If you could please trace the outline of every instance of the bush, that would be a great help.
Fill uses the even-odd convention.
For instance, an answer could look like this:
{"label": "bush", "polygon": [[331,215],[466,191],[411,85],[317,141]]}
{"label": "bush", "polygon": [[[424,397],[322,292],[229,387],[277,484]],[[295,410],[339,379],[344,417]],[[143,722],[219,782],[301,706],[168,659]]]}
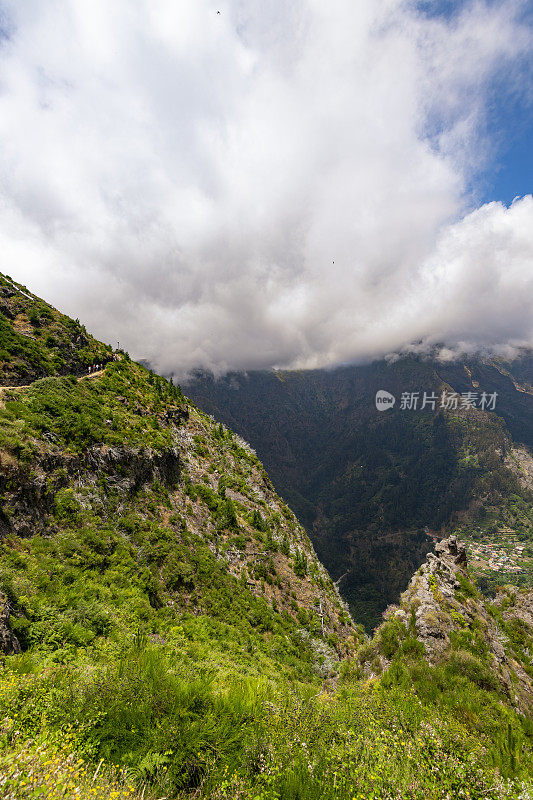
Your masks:
{"label": "bush", "polygon": [[54,511],[57,518],[62,519],[75,519],[80,510],[80,505],[72,488],[64,488],[57,492],[54,498]]}
{"label": "bush", "polygon": [[386,658],[391,659],[397,652],[400,646],[400,641],[405,638],[407,632],[404,624],[399,620],[393,618],[382,625],[379,629],[377,637],[377,643],[380,650]]}
{"label": "bush", "polygon": [[301,578],[305,577],[307,574],[307,566],[308,568],[306,553],[302,550],[296,549],[293,565],[293,570],[296,575]]}
{"label": "bush", "polygon": [[401,652],[405,657],[417,659],[421,657],[425,654],[425,645],[414,636],[408,636],[402,643],[400,648]]}
{"label": "bush", "polygon": [[466,651],[451,652],[446,668],[449,673],[464,676],[483,689],[494,690],[499,690],[499,682],[497,676],[472,654]]}
{"label": "bush", "polygon": [[461,589],[460,590],[463,595],[468,598],[475,598],[478,593],[475,587],[472,582],[467,579],[461,572],[457,572],[456,577],[460,584]]}
{"label": "bush", "polygon": [[168,588],[173,589],[178,589],[184,587],[189,589],[193,587],[194,583],[194,572],[190,564],[178,559],[177,555],[171,555],[167,560],[163,575]]}

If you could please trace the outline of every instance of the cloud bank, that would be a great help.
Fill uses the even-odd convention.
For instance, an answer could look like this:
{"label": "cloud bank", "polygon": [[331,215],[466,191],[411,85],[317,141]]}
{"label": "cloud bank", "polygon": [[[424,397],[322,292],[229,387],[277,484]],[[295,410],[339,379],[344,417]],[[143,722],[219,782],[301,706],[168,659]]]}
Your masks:
{"label": "cloud bank", "polygon": [[495,202],[476,208],[475,182],[496,156],[484,130],[488,108],[508,96],[526,96],[533,38],[515,0],[464,2],[451,17],[427,16],[423,4],[401,0],[181,0],[94,0],[0,1],[0,268],[82,321],[100,338],[125,346],[136,358],[147,358],[161,370],[183,374],[195,367],[223,370],[279,366],[319,366],[380,356],[416,340],[477,348],[533,343],[533,198],[527,195],[507,207]]}

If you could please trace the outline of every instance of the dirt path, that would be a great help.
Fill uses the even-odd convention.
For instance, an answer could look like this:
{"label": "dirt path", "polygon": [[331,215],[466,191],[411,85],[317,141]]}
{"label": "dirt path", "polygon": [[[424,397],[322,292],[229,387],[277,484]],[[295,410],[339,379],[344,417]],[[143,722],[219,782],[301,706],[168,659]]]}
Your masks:
{"label": "dirt path", "polygon": [[[97,371],[86,374],[77,378],[78,383],[79,382],[86,379],[90,379],[102,376],[106,370],[104,369]],[[0,386],[0,394],[7,390],[25,389],[30,387],[35,381],[31,383],[26,385],[8,386]],[[59,376],[62,377],[67,377],[65,376]],[[40,380],[39,378],[35,380]]]}
{"label": "dirt path", "polygon": [[98,371],[86,374],[86,375],[77,378],[78,382],[87,378],[91,379],[95,377],[98,377],[104,374],[105,370],[103,369]]}

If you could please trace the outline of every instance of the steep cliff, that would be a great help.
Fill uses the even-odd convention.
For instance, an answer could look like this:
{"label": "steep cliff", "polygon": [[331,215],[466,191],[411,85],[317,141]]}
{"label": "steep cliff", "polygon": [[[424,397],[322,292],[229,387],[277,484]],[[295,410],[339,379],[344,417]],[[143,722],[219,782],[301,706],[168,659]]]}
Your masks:
{"label": "steep cliff", "polygon": [[465,546],[452,536],[438,543],[414,576],[401,596],[399,605],[390,606],[385,613],[386,622],[376,630],[373,646],[377,661],[365,662],[367,671],[387,669],[402,650],[416,652],[415,640],[420,646],[418,650],[429,665],[450,665],[473,678],[474,682],[503,696],[521,712],[530,714],[533,709],[533,660],[530,655],[533,644],[533,591],[509,586],[502,586],[491,602],[482,596],[472,581]]}
{"label": "steep cliff", "polygon": [[[208,613],[227,621],[231,618],[243,636],[259,632],[268,650],[270,636],[289,636],[284,647],[302,652],[302,670],[330,671],[337,658],[356,644],[358,636],[333,584],[318,559],[303,528],[275,492],[257,457],[246,443],[194,407],[175,386],[129,360],[125,354],[113,355],[99,372],[77,376],[51,375],[24,386],[3,389],[0,400],[0,588],[7,594],[12,609],[11,622],[22,647],[36,646],[68,652],[83,644],[96,645],[101,638],[124,635],[131,627],[140,627],[149,635],[159,635],[169,614]],[[43,302],[10,284],[11,308],[19,301],[41,308]],[[70,351],[73,365],[84,359],[88,341],[75,339]],[[39,351],[52,357],[50,347],[41,341]],[[124,604],[128,596],[131,613],[125,619]],[[112,594],[104,603],[100,597],[112,588]],[[12,379],[6,366],[4,380]],[[80,615],[80,603],[88,607]]]}

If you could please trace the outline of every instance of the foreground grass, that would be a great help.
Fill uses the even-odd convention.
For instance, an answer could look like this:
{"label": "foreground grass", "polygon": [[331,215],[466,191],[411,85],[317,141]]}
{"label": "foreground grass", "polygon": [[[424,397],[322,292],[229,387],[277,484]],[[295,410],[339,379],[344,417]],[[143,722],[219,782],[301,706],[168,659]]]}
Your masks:
{"label": "foreground grass", "polygon": [[[7,658],[0,680],[0,764],[3,775],[0,791],[1,798],[111,797],[180,798],[295,800],[362,798],[407,798],[414,800],[457,798],[526,798],[531,774],[531,752],[525,732],[509,712],[507,728],[494,709],[480,712],[475,726],[458,721],[455,710],[422,701],[412,685],[400,685],[391,673],[369,684],[347,679],[329,693],[312,684],[267,681],[256,678],[222,679],[200,668],[195,674],[178,666],[160,649],[136,641],[119,659],[99,664],[47,664],[25,656]],[[491,730],[490,719],[499,719],[501,737]]]}
{"label": "foreground grass", "polygon": [[[101,760],[96,768],[89,769],[71,748],[68,741],[61,744],[51,744],[44,735],[37,740],[25,739],[13,731],[10,751],[2,751],[0,755],[0,796],[5,800],[20,800],[42,798],[46,800],[75,797],[83,800],[131,800],[137,793],[127,778],[126,773],[106,765]],[[3,732],[5,734],[10,721],[4,721]]]}

